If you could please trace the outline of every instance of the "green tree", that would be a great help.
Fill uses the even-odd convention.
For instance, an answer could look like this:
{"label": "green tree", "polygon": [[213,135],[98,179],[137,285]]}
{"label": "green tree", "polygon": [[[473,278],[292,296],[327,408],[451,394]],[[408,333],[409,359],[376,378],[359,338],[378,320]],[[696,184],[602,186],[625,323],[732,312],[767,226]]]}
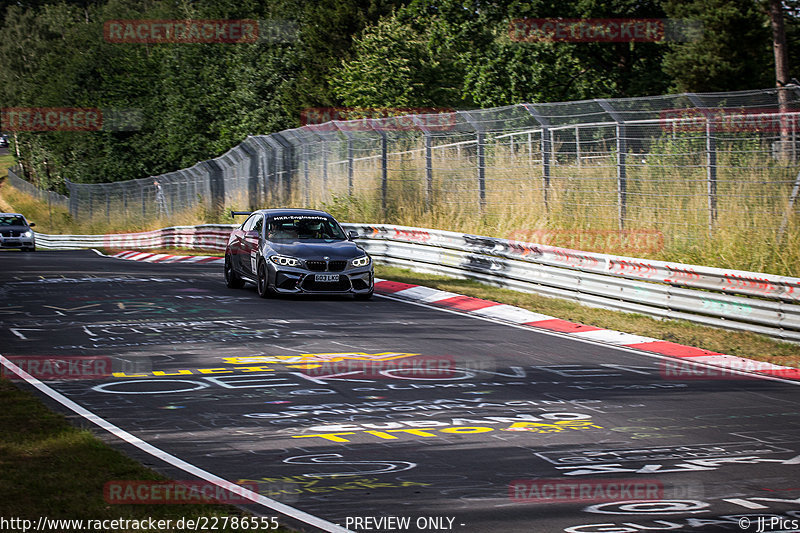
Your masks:
{"label": "green tree", "polygon": [[671,44],[664,58],[663,71],[671,81],[670,90],[678,92],[695,92],[726,91],[769,87],[774,86],[774,64],[771,48],[771,37],[768,18],[761,2],[754,0],[665,0],[665,11],[670,18],[696,20],[702,22],[702,38],[694,41]]}

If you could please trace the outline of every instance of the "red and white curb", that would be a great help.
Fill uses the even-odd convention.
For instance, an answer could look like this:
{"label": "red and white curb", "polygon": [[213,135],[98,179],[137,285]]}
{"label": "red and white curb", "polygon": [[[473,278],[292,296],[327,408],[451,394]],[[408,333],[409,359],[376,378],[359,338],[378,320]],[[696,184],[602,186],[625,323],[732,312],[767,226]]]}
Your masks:
{"label": "red and white curb", "polygon": [[156,263],[175,263],[180,262],[185,263],[208,264],[220,264],[224,263],[224,258],[216,256],[191,256],[149,253],[145,252],[131,251],[123,251],[110,256],[116,258],[137,261]]}
{"label": "red and white curb", "polygon": [[[375,288],[376,293],[421,303],[526,327],[554,332],[576,338],[639,350],[721,368],[717,373],[707,371],[695,373],[697,378],[719,376],[733,377],[741,371],[774,377],[800,380],[800,369],[729,355],[643,336],[610,330],[572,322],[509,305],[416,285],[376,279]],[[676,375],[685,372],[691,377],[692,372],[674,368]]]}
{"label": "red and white curb", "polygon": [[[729,355],[649,337],[632,334],[576,323],[509,305],[431,288],[375,278],[375,293],[439,307],[458,312],[513,324],[557,333],[580,339],[629,348],[721,368],[721,372],[731,377],[740,372],[753,373],[773,377],[800,380],[800,369]],[[223,264],[225,258],[212,256],[183,256],[130,251],[125,251],[110,256],[122,259],[158,263],[170,263]]]}

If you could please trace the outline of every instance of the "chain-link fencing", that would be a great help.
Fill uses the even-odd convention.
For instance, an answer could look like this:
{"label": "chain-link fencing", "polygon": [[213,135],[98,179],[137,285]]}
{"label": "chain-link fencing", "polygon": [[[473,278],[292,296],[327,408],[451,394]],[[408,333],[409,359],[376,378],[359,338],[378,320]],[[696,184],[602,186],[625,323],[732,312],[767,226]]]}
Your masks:
{"label": "chain-link fencing", "polygon": [[759,235],[774,244],[797,226],[800,87],[782,89],[517,105],[491,109],[377,117],[367,109],[359,120],[334,120],[262,136],[252,136],[222,156],[170,173],[131,181],[101,184],[68,183],[70,211],[76,219],[104,218],[150,219],[204,206],[210,209],[285,206],[322,207],[353,220],[397,223],[478,232],[468,221],[481,220],[481,231],[494,227],[498,236],[508,236],[534,228],[645,229],[661,231],[669,239],[695,244],[722,230]]}
{"label": "chain-link fencing", "polygon": [[17,168],[8,168],[8,179],[10,184],[15,188],[40,200],[51,205],[57,206],[63,209],[67,209],[69,205],[69,198],[65,196],[52,191],[48,191],[40,189],[31,183],[19,177],[18,173],[21,171]]}

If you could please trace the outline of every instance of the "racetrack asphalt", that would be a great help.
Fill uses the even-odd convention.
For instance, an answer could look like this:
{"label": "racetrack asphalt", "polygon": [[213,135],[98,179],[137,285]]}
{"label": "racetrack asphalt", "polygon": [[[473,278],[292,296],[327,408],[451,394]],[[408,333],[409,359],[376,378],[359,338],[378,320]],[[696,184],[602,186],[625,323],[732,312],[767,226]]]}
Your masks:
{"label": "racetrack asphalt", "polygon": [[[334,297],[260,299],[251,285],[239,291],[225,288],[220,265],[148,264],[102,257],[90,251],[18,253],[0,252],[0,354],[65,397],[134,436],[215,476],[253,486],[264,496],[353,531],[472,531],[616,533],[656,530],[702,531],[755,531],[760,517],[774,516],[790,522],[800,518],[800,413],[796,383],[711,370],[630,350],[517,327],[380,296],[366,302]],[[130,455],[176,479],[192,479],[190,475],[116,438],[105,436]],[[277,515],[273,509],[254,503],[244,506],[262,515]],[[52,360],[72,361],[72,366],[54,368]],[[296,526],[301,523],[282,514],[281,522]],[[39,391],[49,406],[66,409]]]}

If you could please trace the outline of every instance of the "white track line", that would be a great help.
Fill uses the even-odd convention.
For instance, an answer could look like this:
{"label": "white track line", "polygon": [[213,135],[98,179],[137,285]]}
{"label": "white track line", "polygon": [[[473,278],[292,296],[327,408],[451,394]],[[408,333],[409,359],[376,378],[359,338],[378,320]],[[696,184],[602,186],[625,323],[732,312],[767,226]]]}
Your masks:
{"label": "white track line", "polygon": [[[687,363],[719,372],[720,366],[701,362],[689,357],[682,358],[650,352],[617,344],[613,344],[590,338],[583,338],[573,333],[565,333],[542,329],[523,324],[518,324],[488,316],[483,316],[454,309],[450,309],[429,304],[424,302],[395,297],[391,295],[380,294],[376,292],[375,296],[391,300],[463,316],[468,316],[476,319],[552,336],[584,343],[602,346],[657,359]],[[800,381],[790,380],[768,375],[731,368],[725,368],[726,371],[737,374],[795,385],[800,385]]]}
{"label": "white track line", "polygon": [[255,492],[239,486],[168,453],[135,436],[102,418],[74,402],[23,370],[0,353],[0,362],[9,370],[51,398],[84,418],[128,443],[153,456],[169,464],[186,472],[268,508],[327,532],[336,533],[353,533],[343,527],[261,495]]}

